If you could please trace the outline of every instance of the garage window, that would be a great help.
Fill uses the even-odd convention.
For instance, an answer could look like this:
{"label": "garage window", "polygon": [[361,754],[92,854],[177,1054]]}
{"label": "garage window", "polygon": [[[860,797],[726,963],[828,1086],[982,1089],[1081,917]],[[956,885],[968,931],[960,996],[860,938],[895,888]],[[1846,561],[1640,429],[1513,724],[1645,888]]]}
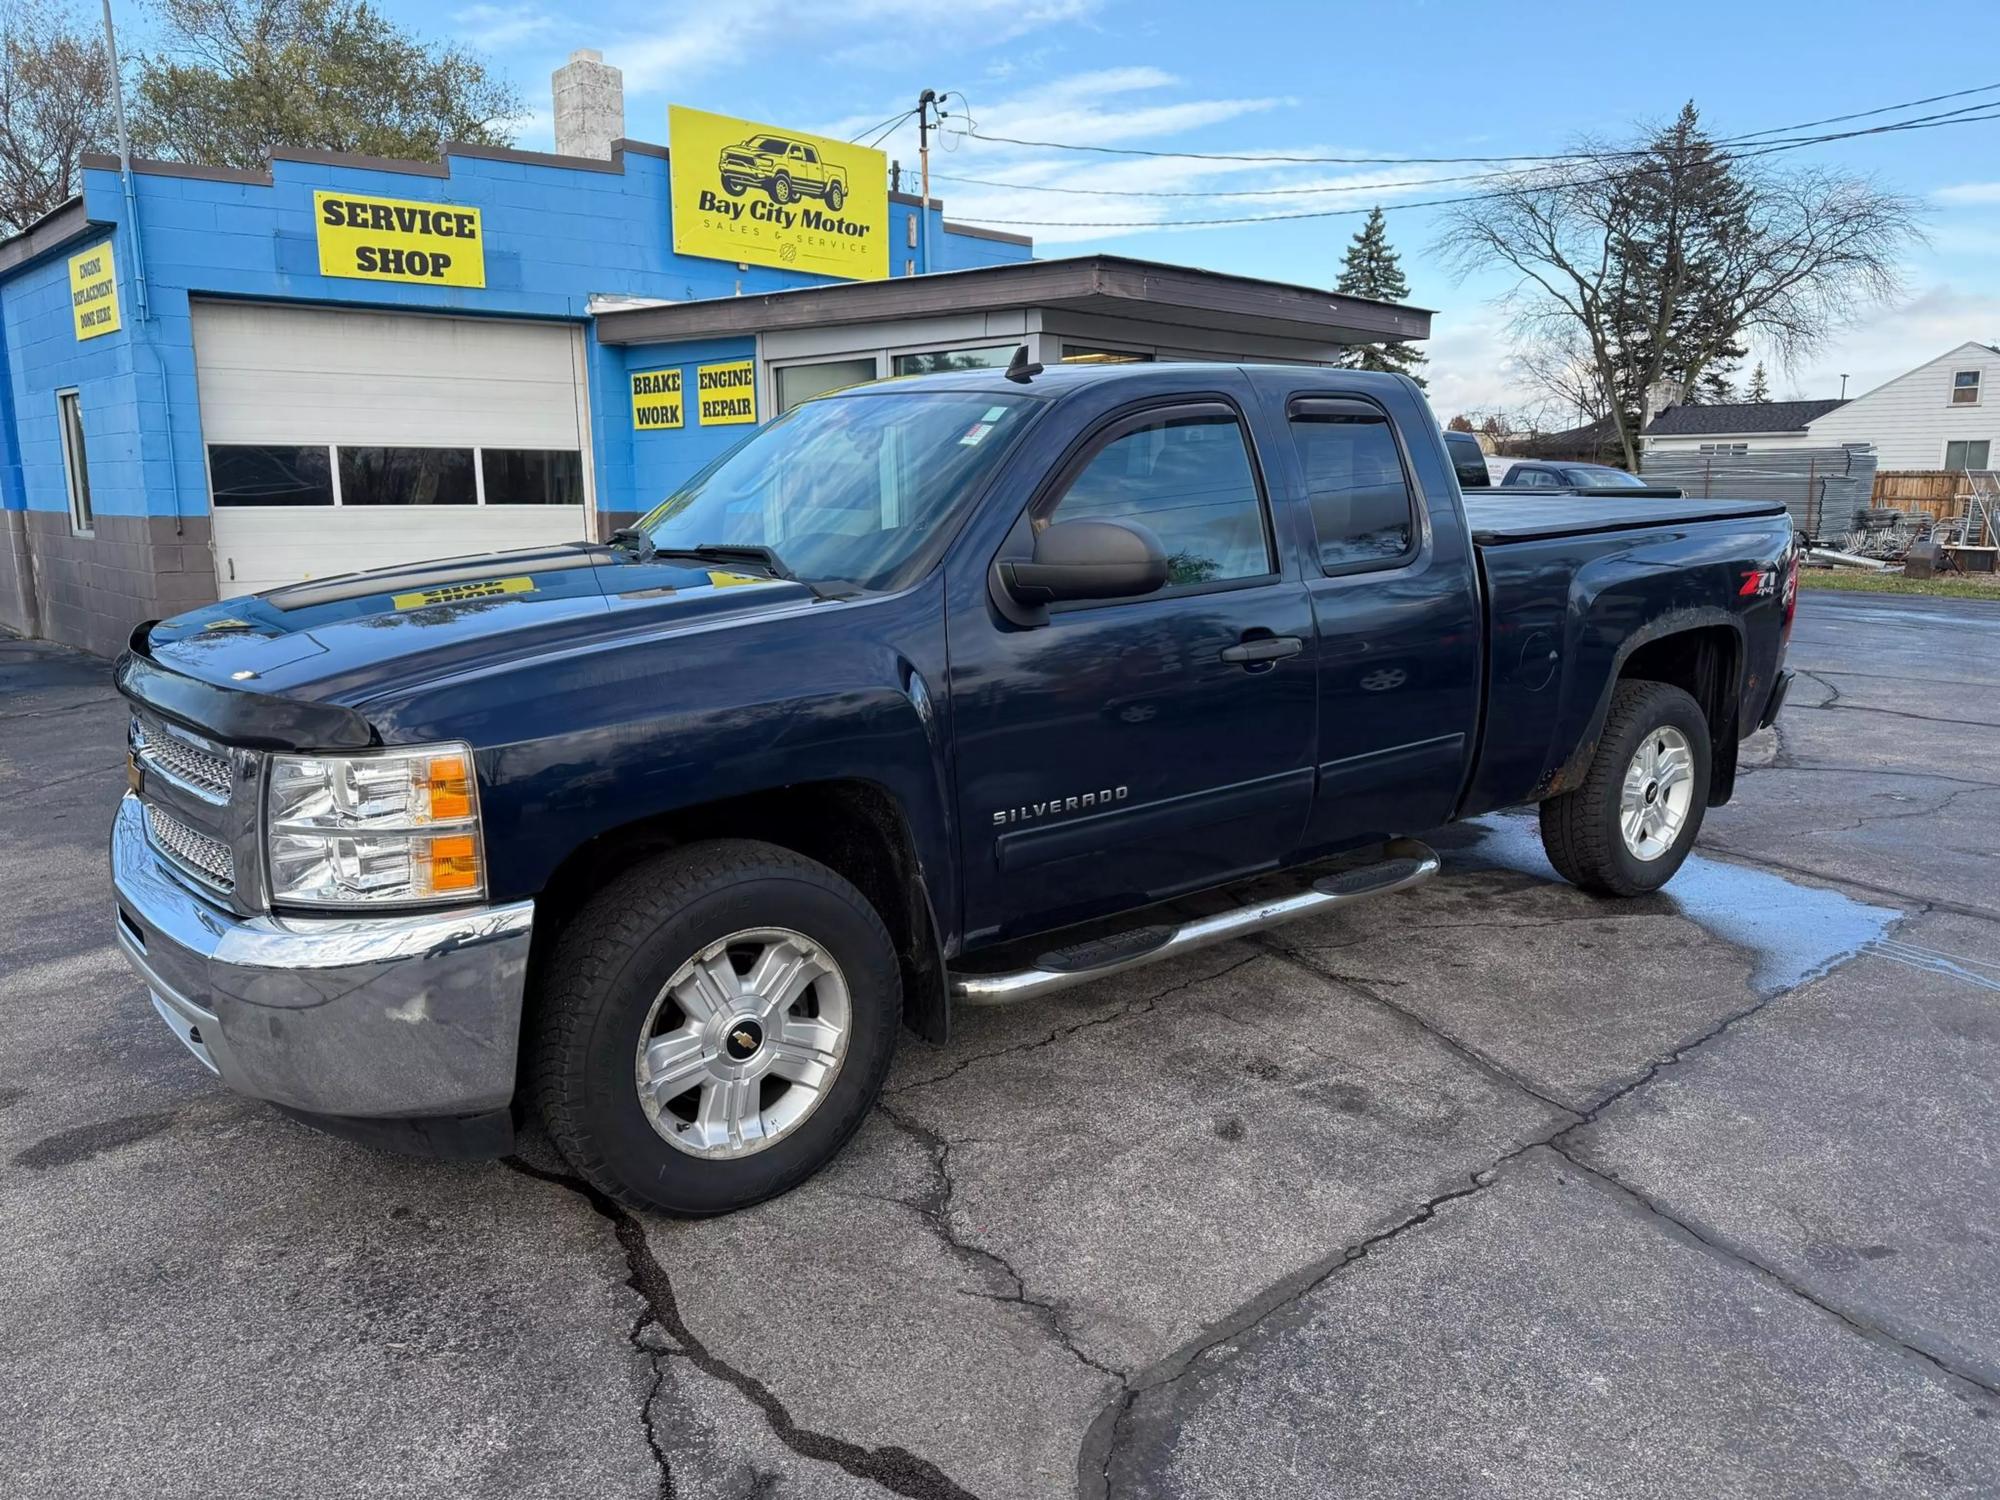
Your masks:
{"label": "garage window", "polygon": [[333,506],[334,498],[329,448],[322,446],[273,445],[211,445],[208,450],[212,496],[216,506]]}
{"label": "garage window", "polygon": [[577,451],[485,449],[480,451],[485,505],[581,505],[583,497],[581,456]]}
{"label": "garage window", "polygon": [[477,498],[473,449],[439,448],[341,447],[337,451],[342,505],[471,505]]}
{"label": "garage window", "polygon": [[91,495],[79,393],[74,390],[58,392],[57,401],[72,533],[83,537],[94,534],[94,512]]}

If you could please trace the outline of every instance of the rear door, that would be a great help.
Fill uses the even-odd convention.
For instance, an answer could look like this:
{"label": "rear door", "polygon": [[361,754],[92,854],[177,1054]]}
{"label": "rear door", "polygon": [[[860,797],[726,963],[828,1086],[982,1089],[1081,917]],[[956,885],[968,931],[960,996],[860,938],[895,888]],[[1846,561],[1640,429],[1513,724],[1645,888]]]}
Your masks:
{"label": "rear door", "polygon": [[1306,392],[1288,396],[1284,409],[1296,484],[1305,504],[1292,509],[1307,530],[1301,546],[1318,636],[1319,762],[1309,845],[1316,849],[1340,847],[1430,829],[1450,817],[1467,773],[1479,706],[1482,615],[1470,545],[1453,486],[1429,436],[1430,418],[1412,398],[1394,413],[1372,396]]}
{"label": "rear door", "polygon": [[962,595],[951,620],[952,702],[964,860],[967,938],[974,943],[1077,921],[1274,865],[1296,848],[1307,818],[1314,776],[1313,609],[1295,568],[1281,567],[1258,448],[1236,398],[1164,399],[1121,410],[1096,424],[1029,501],[999,555],[1025,556],[1036,528],[1058,520],[1114,517],[1151,528],[1170,556],[1171,582],[1151,597],[1051,607],[1047,623],[1026,628],[1008,621],[982,590]]}

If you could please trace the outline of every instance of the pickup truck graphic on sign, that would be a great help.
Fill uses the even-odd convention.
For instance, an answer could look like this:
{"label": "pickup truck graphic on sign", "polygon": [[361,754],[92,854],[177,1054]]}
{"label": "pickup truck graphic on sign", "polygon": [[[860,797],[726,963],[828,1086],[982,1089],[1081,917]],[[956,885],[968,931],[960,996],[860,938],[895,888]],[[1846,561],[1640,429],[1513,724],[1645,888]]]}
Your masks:
{"label": "pickup truck graphic on sign", "polygon": [[816,147],[785,136],[764,133],[723,149],[718,162],[723,188],[731,197],[739,197],[751,186],[761,187],[776,204],[789,204],[801,196],[821,198],[829,210],[836,213],[842,209],[848,194],[846,169],[824,163]]}

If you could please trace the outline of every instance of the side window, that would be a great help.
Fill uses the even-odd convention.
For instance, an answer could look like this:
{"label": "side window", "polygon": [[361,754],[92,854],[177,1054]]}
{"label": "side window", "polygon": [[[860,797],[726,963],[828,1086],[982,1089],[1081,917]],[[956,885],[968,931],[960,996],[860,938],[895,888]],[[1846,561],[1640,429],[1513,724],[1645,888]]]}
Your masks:
{"label": "side window", "polygon": [[1222,411],[1193,413],[1182,410],[1127,429],[1098,449],[1068,486],[1044,522],[1113,518],[1143,525],[1158,535],[1169,560],[1169,587],[1263,576],[1273,572],[1263,506],[1245,437],[1235,416]]}
{"label": "side window", "polygon": [[1332,571],[1393,563],[1413,553],[1417,538],[1413,497],[1393,432],[1385,416],[1351,402],[1295,404],[1290,428],[1300,456],[1322,568]]}

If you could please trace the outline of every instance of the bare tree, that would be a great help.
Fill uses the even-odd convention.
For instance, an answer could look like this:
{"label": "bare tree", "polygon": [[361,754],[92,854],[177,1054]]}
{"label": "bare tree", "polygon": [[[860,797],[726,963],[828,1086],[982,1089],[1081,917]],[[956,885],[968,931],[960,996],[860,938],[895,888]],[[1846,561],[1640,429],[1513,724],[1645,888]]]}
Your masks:
{"label": "bare tree", "polygon": [[1701,136],[1691,106],[1673,125],[1647,134],[1634,150],[1584,141],[1561,167],[1520,174],[1497,191],[1458,205],[1447,218],[1438,251],[1461,276],[1497,265],[1514,273],[1509,300],[1526,361],[1586,412],[1601,398],[1630,466],[1637,469],[1638,433],[1647,394],[1665,384],[1685,390],[1738,359],[1749,336],[1789,368],[1870,305],[1895,295],[1897,254],[1919,234],[1914,200],[1861,179],[1817,167],[1788,172],[1721,152]]}
{"label": "bare tree", "polygon": [[111,70],[102,37],[79,24],[69,8],[52,0],[8,0],[0,5],[0,234],[14,234],[68,200],[79,188],[80,159],[85,151],[103,148],[111,138],[110,107]]}
{"label": "bare tree", "polygon": [[1553,320],[1532,314],[1516,319],[1516,345],[1508,361],[1508,373],[1529,395],[1523,406],[1533,428],[1558,428],[1588,425],[1608,417],[1613,401],[1591,356],[1584,331],[1568,317]]}

